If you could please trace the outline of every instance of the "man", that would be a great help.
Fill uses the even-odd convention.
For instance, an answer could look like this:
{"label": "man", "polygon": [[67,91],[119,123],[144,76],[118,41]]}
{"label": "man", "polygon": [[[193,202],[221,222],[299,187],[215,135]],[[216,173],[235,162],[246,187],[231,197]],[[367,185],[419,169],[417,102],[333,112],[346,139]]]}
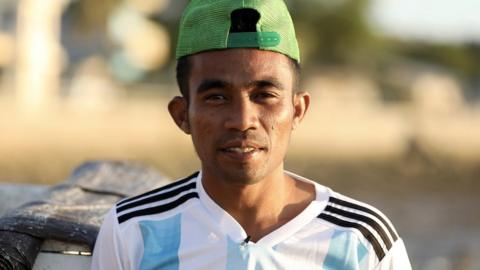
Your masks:
{"label": "man", "polygon": [[150,192],[119,202],[107,215],[98,237],[94,252],[92,269],[378,269],[411,269],[403,243],[386,217],[373,207],[343,196],[319,184],[284,170],[284,160],[292,131],[301,121],[309,106],[309,94],[298,91],[299,53],[292,22],[283,0],[192,0],[184,12],[181,23],[177,51],[177,78],[182,96],[173,98],[168,107],[172,118],[182,131],[190,135],[201,162],[201,170],[184,179]]}

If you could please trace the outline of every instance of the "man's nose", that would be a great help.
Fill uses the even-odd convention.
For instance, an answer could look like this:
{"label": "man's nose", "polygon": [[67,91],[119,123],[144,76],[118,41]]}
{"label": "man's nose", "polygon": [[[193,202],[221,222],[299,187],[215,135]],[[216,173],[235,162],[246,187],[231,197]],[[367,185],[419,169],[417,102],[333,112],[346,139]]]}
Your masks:
{"label": "man's nose", "polygon": [[256,107],[254,103],[248,98],[241,98],[232,103],[229,111],[227,112],[225,124],[225,128],[230,129],[241,131],[246,131],[250,129],[257,129],[259,124],[258,112]]}

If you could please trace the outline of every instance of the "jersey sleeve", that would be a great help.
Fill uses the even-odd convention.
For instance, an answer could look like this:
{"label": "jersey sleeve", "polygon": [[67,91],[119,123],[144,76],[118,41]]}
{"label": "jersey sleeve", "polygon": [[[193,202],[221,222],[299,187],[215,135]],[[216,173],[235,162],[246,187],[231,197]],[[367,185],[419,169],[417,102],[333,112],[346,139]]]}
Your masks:
{"label": "jersey sleeve", "polygon": [[114,206],[106,215],[97,237],[92,258],[91,270],[99,270],[112,269],[121,270],[125,269],[122,255],[121,240],[119,230],[119,226],[118,221],[116,215],[116,210]]}
{"label": "jersey sleeve", "polygon": [[392,247],[385,256],[379,263],[375,269],[376,270],[412,270],[411,266],[403,240],[400,238],[396,240]]}

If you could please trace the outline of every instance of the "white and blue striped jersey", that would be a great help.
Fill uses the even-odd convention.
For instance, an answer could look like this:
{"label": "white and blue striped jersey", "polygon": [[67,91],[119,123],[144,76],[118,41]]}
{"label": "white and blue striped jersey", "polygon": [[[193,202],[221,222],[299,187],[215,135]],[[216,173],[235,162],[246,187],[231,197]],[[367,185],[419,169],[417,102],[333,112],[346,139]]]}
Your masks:
{"label": "white and blue striped jersey", "polygon": [[201,180],[201,171],[184,179],[141,195],[123,200],[114,206],[106,216],[95,245],[92,263],[92,270],[135,269],[225,270],[236,269],[242,270],[299,269],[351,270],[373,269],[378,270],[407,270],[411,268],[403,242],[399,237],[388,219],[378,210],[370,206],[334,192],[328,188],[309,180],[290,173],[293,178],[315,185],[316,197],[298,216],[256,242],[245,241],[248,236],[238,222],[211,199],[204,190]]}

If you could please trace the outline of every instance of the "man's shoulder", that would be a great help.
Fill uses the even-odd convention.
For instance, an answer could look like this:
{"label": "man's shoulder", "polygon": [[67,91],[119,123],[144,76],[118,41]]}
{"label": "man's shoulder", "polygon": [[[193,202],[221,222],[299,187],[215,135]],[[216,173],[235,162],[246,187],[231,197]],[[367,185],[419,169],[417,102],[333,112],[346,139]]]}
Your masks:
{"label": "man's shoulder", "polygon": [[135,196],[123,199],[113,206],[116,217],[119,224],[123,224],[133,219],[137,219],[157,217],[175,210],[186,203],[186,202],[199,197],[197,190],[197,183],[196,179],[199,173],[198,171],[189,176],[175,181],[166,185]]}
{"label": "man's shoulder", "polygon": [[357,235],[371,246],[374,250],[379,260],[383,258],[393,246],[399,237],[394,227],[389,219],[382,211],[371,205],[333,191],[331,191],[327,200],[326,206],[318,218],[325,221],[339,230],[348,231],[352,232]]}

